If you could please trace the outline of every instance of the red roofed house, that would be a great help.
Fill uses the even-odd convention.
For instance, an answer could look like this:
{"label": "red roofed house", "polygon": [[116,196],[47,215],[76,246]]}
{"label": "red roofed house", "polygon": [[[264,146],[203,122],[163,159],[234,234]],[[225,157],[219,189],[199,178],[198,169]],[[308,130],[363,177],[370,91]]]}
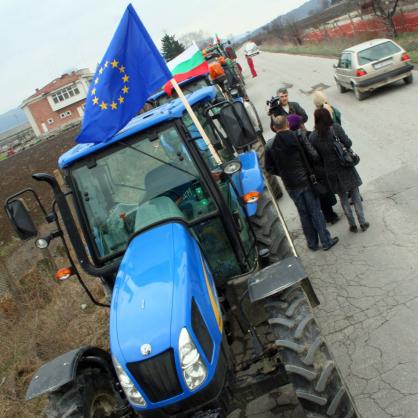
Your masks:
{"label": "red roofed house", "polygon": [[61,76],[40,89],[36,89],[36,93],[22,102],[21,107],[24,111],[36,135],[39,136],[56,129],[70,122],[81,120],[84,114],[84,105],[88,90],[93,74],[87,69],[81,69]]}

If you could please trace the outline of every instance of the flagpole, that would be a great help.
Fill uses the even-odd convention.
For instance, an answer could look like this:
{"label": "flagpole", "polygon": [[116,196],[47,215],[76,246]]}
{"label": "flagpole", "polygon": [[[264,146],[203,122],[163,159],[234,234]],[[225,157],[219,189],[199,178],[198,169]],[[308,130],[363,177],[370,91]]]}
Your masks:
{"label": "flagpole", "polygon": [[221,165],[222,162],[218,154],[202,126],[196,115],[188,102],[181,89],[174,77],[170,80],[177,94],[184,106],[196,127],[202,138],[208,147],[217,164]]}

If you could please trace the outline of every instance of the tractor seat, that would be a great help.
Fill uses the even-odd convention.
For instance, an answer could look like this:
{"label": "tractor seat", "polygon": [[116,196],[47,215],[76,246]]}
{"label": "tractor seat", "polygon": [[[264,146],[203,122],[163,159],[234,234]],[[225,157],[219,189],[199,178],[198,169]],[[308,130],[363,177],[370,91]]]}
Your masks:
{"label": "tractor seat", "polygon": [[147,173],[144,179],[146,195],[144,202],[161,195],[167,194],[171,197],[175,198],[175,196],[180,197],[184,194],[185,190],[189,187],[190,183],[196,179],[194,176],[177,169],[169,165],[162,165]]}

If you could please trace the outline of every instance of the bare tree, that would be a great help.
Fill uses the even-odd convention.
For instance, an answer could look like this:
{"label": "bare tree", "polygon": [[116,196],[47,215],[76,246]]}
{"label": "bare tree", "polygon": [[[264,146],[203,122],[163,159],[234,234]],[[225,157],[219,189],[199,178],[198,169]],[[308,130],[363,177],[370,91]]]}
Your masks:
{"label": "bare tree", "polygon": [[388,32],[392,37],[396,37],[398,35],[393,19],[394,15],[396,14],[397,8],[399,4],[399,0],[370,0],[362,2],[362,10],[371,9],[376,16],[382,18],[387,28]]}
{"label": "bare tree", "polygon": [[179,40],[186,48],[190,46],[193,42],[196,42],[197,46],[201,49],[202,49],[208,45],[209,43],[213,41],[213,40],[210,35],[206,32],[202,30],[198,30],[200,31],[194,31],[186,33],[180,36],[179,35]]}
{"label": "bare tree", "polygon": [[297,21],[289,19],[286,24],[285,26],[285,30],[287,34],[293,42],[297,45],[302,45],[303,43],[303,38],[302,36],[303,34]]}

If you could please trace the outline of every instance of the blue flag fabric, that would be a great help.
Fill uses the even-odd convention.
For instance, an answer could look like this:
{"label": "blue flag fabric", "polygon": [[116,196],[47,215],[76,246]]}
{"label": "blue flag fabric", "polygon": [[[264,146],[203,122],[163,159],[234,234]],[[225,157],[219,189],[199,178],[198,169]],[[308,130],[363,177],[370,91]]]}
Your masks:
{"label": "blue flag fabric", "polygon": [[85,106],[85,112],[81,131],[75,141],[79,143],[95,143],[107,141],[129,122],[141,109],[149,96],[164,85],[172,76],[165,62],[139,18],[131,3],[127,8],[108,48],[101,62],[91,83]]}

